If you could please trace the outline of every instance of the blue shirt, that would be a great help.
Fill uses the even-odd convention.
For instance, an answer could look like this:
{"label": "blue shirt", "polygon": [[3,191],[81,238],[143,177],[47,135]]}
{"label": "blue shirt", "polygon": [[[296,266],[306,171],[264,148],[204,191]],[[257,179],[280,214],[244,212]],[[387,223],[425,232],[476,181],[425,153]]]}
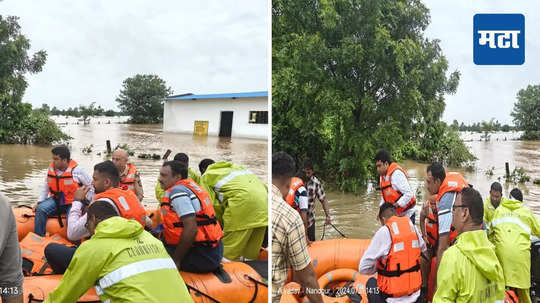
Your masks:
{"label": "blue shirt", "polygon": [[201,203],[195,194],[187,187],[183,185],[176,185],[171,189],[170,194],[170,203],[173,209],[178,215],[181,218],[193,216],[202,209],[201,207]]}
{"label": "blue shirt", "polygon": [[438,221],[439,235],[442,236],[449,234],[453,218],[452,210],[455,200],[456,196],[456,192],[446,192],[441,198],[439,202],[438,209]]}

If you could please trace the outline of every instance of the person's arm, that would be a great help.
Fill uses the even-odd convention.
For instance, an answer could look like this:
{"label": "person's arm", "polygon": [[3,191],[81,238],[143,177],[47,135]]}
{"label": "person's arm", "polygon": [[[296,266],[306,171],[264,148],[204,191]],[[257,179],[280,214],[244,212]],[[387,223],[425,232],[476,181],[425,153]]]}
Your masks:
{"label": "person's arm", "polygon": [[21,255],[15,218],[6,198],[0,194],[0,293],[1,301],[5,303],[23,303],[23,281],[24,279],[21,267],[22,263]]}
{"label": "person's arm", "polygon": [[311,303],[323,303],[322,297],[319,291],[319,287],[317,279],[315,272],[311,263],[309,263],[305,268],[294,272],[294,274],[298,281],[305,289],[306,295]]}
{"label": "person's arm", "polygon": [[48,198],[50,192],[49,187],[47,181],[47,177],[46,177],[44,185],[42,188],[42,190],[38,198],[38,203],[39,203]]}
{"label": "person's arm", "polygon": [[89,187],[82,187],[77,190],[74,194],[74,200],[71,208],[68,215],[67,234],[68,239],[72,241],[76,241],[89,236],[87,228],[86,229],[87,215],[83,213],[84,206],[81,200],[86,196],[88,191],[90,190]]}
{"label": "person's arm", "polygon": [[370,244],[367,249],[364,253],[359,263],[358,267],[358,271],[362,274],[371,275],[376,272],[376,266],[377,260],[387,255],[388,255],[391,245],[391,239],[390,234],[387,227],[383,226],[376,232]]}
{"label": "person's arm", "polygon": [[531,212],[533,211],[528,210],[528,211],[530,218],[530,223],[531,231],[532,235],[533,235],[540,238],[540,221],[538,217]]}
{"label": "person's arm", "polygon": [[[453,219],[452,208],[455,200],[456,194],[455,192],[448,192],[443,195],[439,201],[438,218],[439,237],[438,241],[437,258],[435,269],[436,273],[444,252],[449,246],[449,236]],[[434,282],[435,288],[437,284],[437,280],[435,277]]]}
{"label": "person's arm", "polygon": [[45,302],[46,303],[69,302],[75,302],[89,289],[93,286],[98,279],[101,273],[107,258],[100,256],[103,253],[107,253],[107,250],[102,247],[95,247],[94,240],[90,240],[83,243],[76,251],[72,259],[57,288],[51,292]]}
{"label": "person's arm", "polygon": [[181,270],[181,262],[184,257],[189,251],[192,247],[194,241],[198,231],[197,225],[195,217],[195,214],[190,214],[185,216],[181,217],[182,222],[184,226],[178,245],[176,247],[174,255],[174,260],[178,269]]}
{"label": "person's arm", "polygon": [[455,303],[460,293],[458,284],[463,280],[459,272],[459,269],[454,262],[444,259],[449,257],[443,255],[443,259],[440,266],[440,270],[437,271],[436,277],[440,284],[445,286],[436,289],[433,299],[432,303]]}
{"label": "person's arm", "polygon": [[325,224],[331,224],[330,212],[329,211],[328,205],[328,201],[326,198],[324,189],[321,183],[320,182],[316,188],[316,193],[317,197],[322,204],[324,212],[325,212],[326,216]]}
{"label": "person's arm", "polygon": [[92,178],[82,167],[78,166],[74,168],[73,173],[73,177],[75,181],[84,186],[89,187],[89,189],[86,193],[86,198],[89,202],[93,200],[94,192],[95,194],[94,189],[92,185]]}
{"label": "person's arm", "polygon": [[391,183],[392,187],[399,191],[403,195],[395,202],[401,207],[405,207],[409,202],[413,198],[414,194],[406,177],[404,173],[400,170],[395,170],[391,177]]}
{"label": "person's arm", "polygon": [[141,180],[138,171],[135,176],[134,185],[135,190],[137,198],[138,199],[140,203],[142,203],[144,196],[144,194]]}
{"label": "person's arm", "polygon": [[428,203],[427,201],[423,203],[420,213],[420,217],[419,224],[421,232],[421,237],[425,240],[427,235],[426,234],[425,225],[425,221],[427,217],[427,213],[429,205],[429,201]]}

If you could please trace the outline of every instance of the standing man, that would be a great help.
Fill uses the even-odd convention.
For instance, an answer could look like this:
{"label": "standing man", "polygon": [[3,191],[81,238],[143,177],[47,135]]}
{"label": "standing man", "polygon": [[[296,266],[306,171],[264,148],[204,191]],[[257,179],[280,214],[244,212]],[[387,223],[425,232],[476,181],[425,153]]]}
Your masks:
{"label": "standing man", "polygon": [[[81,186],[90,186],[92,180],[85,170],[80,167],[77,162],[71,159],[69,150],[66,146],[63,145],[52,148],[52,161],[49,166],[45,185],[39,197],[39,201],[35,207],[35,222],[34,233],[40,236],[45,236],[48,216],[55,214],[69,213],[74,197],[75,191]],[[85,198],[90,201],[93,196],[93,190],[88,190]]]}
{"label": "standing man", "polygon": [[323,303],[320,293],[315,291],[319,288],[317,280],[307,248],[307,244],[305,239],[304,226],[299,214],[293,208],[289,207],[283,199],[289,192],[290,180],[294,174],[295,168],[295,163],[291,156],[283,152],[277,152],[272,157],[272,303],[279,303],[282,293],[282,288],[288,276],[289,269],[292,268],[294,277],[305,289],[309,302],[316,303]]}
{"label": "standing man", "polygon": [[395,205],[397,214],[399,216],[406,216],[410,218],[413,224],[415,223],[415,212],[414,207],[416,204],[416,199],[413,191],[410,186],[406,172],[396,163],[391,161],[390,153],[382,148],[375,154],[375,162],[378,173],[380,177],[379,189],[381,190],[381,200],[380,205],[386,202]]}
{"label": "standing man", "polygon": [[[455,244],[448,248],[443,254],[437,274],[437,278],[439,285],[433,299],[433,303],[456,302],[468,302],[472,303],[491,302],[503,302],[505,295],[503,270],[496,256],[493,244],[489,242],[486,233],[482,228],[483,218],[483,207],[482,198],[479,192],[472,188],[463,188],[462,192],[457,194],[452,208],[453,216],[453,224],[458,234]],[[529,272],[521,268],[521,274],[530,280]]]}
{"label": "standing man", "polygon": [[305,182],[306,178],[305,173],[299,172],[296,176],[291,178],[290,188],[285,199],[285,200],[291,207],[299,212],[305,227],[306,239],[309,246],[311,242],[308,237],[308,228],[307,213],[309,208],[308,203],[307,190],[305,186]]}
{"label": "standing man", "polygon": [[6,303],[23,303],[23,278],[21,252],[19,244],[15,218],[8,200],[0,193],[0,291],[1,302]]}
{"label": "standing man", "polygon": [[529,295],[531,258],[530,252],[531,242],[530,237],[533,235],[540,238],[540,220],[527,208],[523,205],[522,201],[517,199],[522,199],[522,195],[519,189],[513,189],[510,193],[510,199],[503,199],[498,207],[494,211],[489,233],[491,242],[495,245],[495,251],[504,271],[505,286],[516,289],[520,302],[532,302]]}
{"label": "standing man", "polygon": [[243,166],[228,162],[217,162],[206,167],[205,171],[201,178],[201,184],[211,197],[217,217],[223,228],[224,257],[229,260],[249,259],[253,260],[257,258],[267,232],[268,220],[268,193],[266,185],[255,175]]}
{"label": "standing man", "polygon": [[324,189],[322,184],[316,176],[314,176],[313,165],[310,160],[305,160],[303,170],[306,176],[307,180],[307,184],[306,184],[308,195],[308,210],[307,214],[308,228],[308,237],[310,241],[315,241],[315,197],[322,203],[323,209],[326,215],[325,224],[331,224],[331,220],[329,211],[328,206],[328,202],[326,198]]}
{"label": "standing man", "polygon": [[161,217],[163,224],[163,231],[165,247],[175,262],[179,270],[197,273],[206,273],[214,271],[219,267],[223,256],[223,245],[221,241],[223,234],[221,227],[217,221],[212,203],[207,192],[194,181],[188,177],[188,170],[184,163],[177,161],[169,161],[164,163],[160,171],[159,181],[162,187],[166,189],[161,202]]}
{"label": "standing man", "polygon": [[380,206],[378,217],[382,226],[376,233],[367,249],[364,253],[359,264],[359,270],[361,274],[371,275],[377,272],[377,279],[371,277],[367,282],[366,287],[370,303],[379,302],[416,302],[421,292],[422,278],[420,266],[421,253],[426,250],[426,245],[411,220],[407,216],[399,217],[393,204],[387,202]]}
{"label": "standing man", "polygon": [[122,149],[118,149],[113,152],[112,157],[112,161],[116,166],[120,175],[120,187],[124,190],[129,190],[133,192],[136,196],[139,201],[142,202],[144,195],[142,184],[139,174],[135,167],[132,163],[128,163],[128,152]]}
{"label": "standing man", "polygon": [[483,218],[485,226],[489,229],[496,208],[500,205],[502,197],[502,185],[498,182],[492,182],[490,189],[489,196],[484,203],[484,218]]}

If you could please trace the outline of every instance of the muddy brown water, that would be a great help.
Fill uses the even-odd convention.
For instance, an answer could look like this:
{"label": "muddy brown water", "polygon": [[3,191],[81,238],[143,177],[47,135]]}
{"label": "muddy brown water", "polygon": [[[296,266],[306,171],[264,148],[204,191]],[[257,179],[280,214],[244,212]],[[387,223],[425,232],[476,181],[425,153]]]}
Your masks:
{"label": "muddy brown water", "polygon": [[[446,170],[461,172],[467,181],[479,190],[484,200],[489,196],[489,189],[492,182],[499,181],[503,186],[503,194],[506,198],[512,188],[517,187],[521,189],[524,195],[524,204],[532,210],[536,215],[540,215],[540,185],[533,184],[533,179],[540,179],[540,141],[518,141],[519,133],[501,133],[493,134],[489,142],[479,142],[480,134],[465,133],[461,135],[472,153],[479,159],[475,162],[475,171],[468,171],[464,169],[450,168]],[[327,192],[331,217],[336,228],[348,237],[355,238],[371,238],[380,226],[376,218],[377,209],[380,198],[380,193],[374,189],[374,185],[368,185],[359,195],[337,192]],[[419,211],[428,193],[424,190],[424,181],[426,174],[427,163],[420,163],[413,161],[405,161],[400,164],[407,172],[411,186],[417,195],[416,220],[418,225]],[[511,172],[515,167],[523,167],[532,180],[523,184],[505,183],[505,162],[509,163]],[[323,230],[324,212],[320,203],[316,201],[316,239],[320,240]],[[331,226],[325,226],[325,239],[342,237]],[[487,176],[486,171],[495,166],[493,176]]]}
{"label": "muddy brown water", "polygon": [[[211,158],[215,160],[231,161],[245,166],[255,174],[266,184],[268,176],[267,162],[268,142],[264,140],[256,140],[240,138],[200,137],[183,134],[162,132],[161,125],[144,125],[118,124],[126,118],[93,118],[89,125],[76,124],[77,118],[54,117],[56,122],[61,124],[62,130],[74,138],[70,142],[72,158],[80,164],[91,175],[95,164],[108,159],[105,155],[106,145],[106,140],[110,140],[113,149],[117,144],[128,144],[135,152],[135,156],[131,156],[130,160],[140,172],[145,196],[143,200],[143,204],[151,206],[157,203],[154,192],[162,160],[146,160],[137,158],[138,154],[143,153],[158,154],[163,155],[167,149],[172,149],[171,160],[177,152],[186,152],[190,158],[190,167],[198,171],[198,162],[204,158]],[[0,145],[0,191],[9,198],[14,205],[21,204],[29,205],[35,203],[44,185],[47,168],[51,160],[51,146],[15,145]],[[83,155],[82,148],[93,144],[93,152]],[[101,155],[96,154],[101,151]]]}

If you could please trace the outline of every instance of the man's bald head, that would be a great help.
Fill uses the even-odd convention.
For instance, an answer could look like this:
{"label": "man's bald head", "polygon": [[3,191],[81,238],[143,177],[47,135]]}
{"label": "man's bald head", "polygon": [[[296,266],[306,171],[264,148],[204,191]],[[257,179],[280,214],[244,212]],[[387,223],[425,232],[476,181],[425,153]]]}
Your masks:
{"label": "man's bald head", "polygon": [[116,149],[112,154],[112,161],[117,167],[121,175],[123,173],[128,162],[128,152],[122,149]]}

